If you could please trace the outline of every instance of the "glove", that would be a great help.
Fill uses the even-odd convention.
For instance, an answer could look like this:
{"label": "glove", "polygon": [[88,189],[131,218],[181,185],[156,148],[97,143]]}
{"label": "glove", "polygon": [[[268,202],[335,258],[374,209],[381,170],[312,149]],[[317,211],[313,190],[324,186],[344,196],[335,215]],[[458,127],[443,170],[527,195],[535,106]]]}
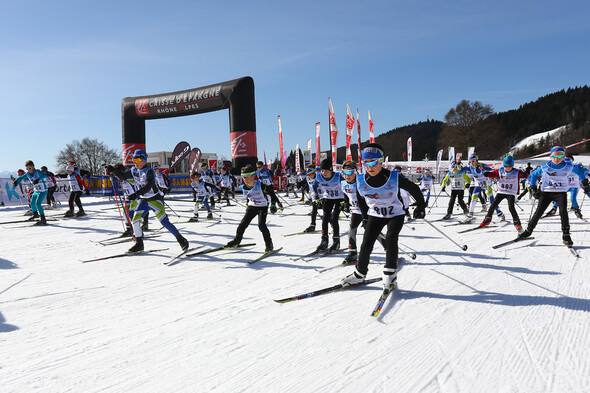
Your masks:
{"label": "glove", "polygon": [[539,199],[542,195],[542,191],[539,190],[536,185],[532,185],[530,188],[530,190],[532,194],[535,199]]}
{"label": "glove", "polygon": [[91,194],[90,193],[88,187],[85,191],[85,193],[87,196]]}
{"label": "glove", "polygon": [[33,184],[38,184],[39,183],[39,179],[35,179],[33,182]]}
{"label": "glove", "polygon": [[128,197],[129,200],[134,200],[138,198],[138,194],[135,192],[131,194]]}
{"label": "glove", "polygon": [[590,193],[590,183],[587,178],[582,183],[583,189],[585,194],[586,194]]}
{"label": "glove", "polygon": [[18,183],[16,179],[13,179],[13,183],[12,181],[13,187],[15,187],[19,184]]}
{"label": "glove", "polygon": [[441,192],[446,192],[446,186],[443,186]]}
{"label": "glove", "polygon": [[419,206],[414,209],[413,216],[414,219],[423,219],[425,216],[426,215],[424,207]]}
{"label": "glove", "polygon": [[275,204],[271,204],[270,208],[270,212],[273,214],[277,212],[277,208]]}

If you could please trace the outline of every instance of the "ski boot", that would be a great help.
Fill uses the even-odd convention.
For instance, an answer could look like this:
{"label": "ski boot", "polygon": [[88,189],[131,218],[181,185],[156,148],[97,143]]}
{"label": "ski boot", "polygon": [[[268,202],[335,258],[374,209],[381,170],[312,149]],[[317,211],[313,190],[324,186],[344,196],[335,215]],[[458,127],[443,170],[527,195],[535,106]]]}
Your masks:
{"label": "ski boot", "polygon": [[557,210],[557,206],[553,206],[545,215],[547,218],[547,216],[551,216],[556,215]]}
{"label": "ski boot", "polygon": [[329,249],[330,252],[335,252],[339,250],[340,248],[340,238],[335,236],[333,238],[333,243],[331,247]]}
{"label": "ski boot", "polygon": [[480,227],[485,227],[489,225],[491,221],[491,217],[487,216],[486,216],[482,222],[481,224],[480,222]]}
{"label": "ski boot", "polygon": [[214,218],[213,217],[212,212],[208,212],[208,213],[206,218],[210,220]]}
{"label": "ski boot", "polygon": [[519,233],[518,238],[522,239],[527,238],[531,236],[532,232],[527,229]]}
{"label": "ski boot", "polygon": [[502,222],[506,221],[506,220],[505,216],[503,212],[499,211],[498,214],[499,219],[500,217],[500,222]]}
{"label": "ski boot", "polygon": [[77,217],[81,217],[86,215],[87,214],[83,211],[85,210],[80,210],[74,215]]}
{"label": "ski boot", "polygon": [[40,221],[35,223],[34,225],[47,225],[47,221],[46,220],[45,215],[40,215]]}
{"label": "ski boot", "polygon": [[176,238],[183,251],[185,251],[188,249],[189,243],[186,238],[185,238],[181,235],[180,235]]}
{"label": "ski boot", "polygon": [[569,247],[573,246],[573,242],[569,233],[563,233],[562,238],[564,246],[565,245]]}
{"label": "ski boot", "polygon": [[579,207],[573,209],[576,216],[577,217],[580,219],[583,219],[583,217]]}
{"label": "ski boot", "polygon": [[142,223],[141,228],[143,231],[147,231],[148,229],[148,218],[147,216],[143,218],[143,222]]}
{"label": "ski boot", "polygon": [[384,267],[382,283],[384,289],[390,289],[391,285],[396,286],[397,286],[397,269],[385,268]]}
{"label": "ski boot", "polygon": [[67,211],[64,215],[64,217],[74,217],[74,214],[73,209],[71,209]]}
{"label": "ski boot", "polygon": [[27,219],[27,221],[33,221],[38,218],[39,218],[39,215],[37,211],[35,211],[32,216]]}
{"label": "ski boot", "polygon": [[224,246],[230,248],[237,247],[240,243],[241,242],[236,239],[235,238],[229,242]]}
{"label": "ski boot", "polygon": [[195,215],[188,220],[190,222],[198,222],[198,215]]}
{"label": "ski boot", "polygon": [[442,219],[443,220],[447,220],[451,218],[451,214],[447,213]]}
{"label": "ski boot", "polygon": [[131,247],[128,251],[129,253],[133,253],[143,251],[144,249],[143,237],[136,237],[135,240],[135,245]]}
{"label": "ski boot", "polygon": [[365,280],[366,275],[361,274],[356,268],[355,271],[341,280],[341,285],[344,287],[352,285],[362,284]]}
{"label": "ski boot", "polygon": [[353,249],[351,249],[346,257],[342,263],[342,265],[349,265],[356,264],[358,256],[357,251]]}
{"label": "ski boot", "polygon": [[270,243],[267,243],[265,248],[265,252],[270,252],[274,250],[274,247],[272,242],[268,242]]}
{"label": "ski boot", "polygon": [[126,229],[120,237],[128,237],[132,235],[132,229],[131,227],[127,227]]}
{"label": "ski boot", "polygon": [[323,235],[320,243],[316,249],[316,253],[324,251],[328,249],[328,237]]}
{"label": "ski boot", "polygon": [[316,231],[315,230],[315,225],[311,225],[302,232],[304,232],[308,233]]}

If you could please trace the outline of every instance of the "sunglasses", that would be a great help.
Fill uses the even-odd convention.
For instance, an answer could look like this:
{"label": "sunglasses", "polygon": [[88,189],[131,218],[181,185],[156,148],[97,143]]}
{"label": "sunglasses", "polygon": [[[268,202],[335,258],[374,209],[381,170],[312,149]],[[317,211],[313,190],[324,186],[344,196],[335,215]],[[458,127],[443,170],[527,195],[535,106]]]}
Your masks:
{"label": "sunglasses", "polygon": [[254,176],[255,172],[251,172],[247,173],[242,173],[241,176],[242,178]]}
{"label": "sunglasses", "polygon": [[28,169],[32,169],[35,167],[31,166],[26,166],[27,171]]}
{"label": "sunglasses", "polygon": [[356,171],[353,169],[343,169],[342,172],[343,174],[348,176],[353,175]]}
{"label": "sunglasses", "polygon": [[552,158],[558,158],[556,159],[562,158],[566,155],[563,154],[556,154],[549,156]]}
{"label": "sunglasses", "polygon": [[374,167],[383,160],[379,159],[377,160],[370,161],[366,162],[363,162],[363,166],[364,165],[367,167]]}

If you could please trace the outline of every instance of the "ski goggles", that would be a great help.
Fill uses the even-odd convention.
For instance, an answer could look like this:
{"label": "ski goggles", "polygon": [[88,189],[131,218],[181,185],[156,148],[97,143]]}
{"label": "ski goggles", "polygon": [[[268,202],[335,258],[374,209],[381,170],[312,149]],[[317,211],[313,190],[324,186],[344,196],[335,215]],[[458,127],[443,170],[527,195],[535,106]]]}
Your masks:
{"label": "ski goggles", "polygon": [[384,157],[383,151],[381,149],[374,147],[366,147],[362,152],[362,160],[369,159],[380,159]]}
{"label": "ski goggles", "polygon": [[309,168],[307,170],[306,168],[305,174],[308,175],[316,172],[315,169]]}
{"label": "ski goggles", "polygon": [[554,159],[557,159],[565,157],[565,154],[552,154],[551,153],[550,158]]}
{"label": "ski goggles", "polygon": [[132,161],[137,164],[138,163],[142,162],[143,160],[142,158],[138,157],[137,158],[133,158]]}
{"label": "ski goggles", "polygon": [[363,161],[363,165],[367,167],[374,167],[379,163],[383,162],[384,161],[381,157],[381,159],[378,159],[370,161]]}
{"label": "ski goggles", "polygon": [[244,172],[246,173],[242,173],[241,175],[242,179],[243,177],[247,177],[254,176],[255,174],[255,172]]}
{"label": "ski goggles", "polygon": [[357,172],[356,171],[355,169],[343,169],[342,172],[344,175],[350,176]]}

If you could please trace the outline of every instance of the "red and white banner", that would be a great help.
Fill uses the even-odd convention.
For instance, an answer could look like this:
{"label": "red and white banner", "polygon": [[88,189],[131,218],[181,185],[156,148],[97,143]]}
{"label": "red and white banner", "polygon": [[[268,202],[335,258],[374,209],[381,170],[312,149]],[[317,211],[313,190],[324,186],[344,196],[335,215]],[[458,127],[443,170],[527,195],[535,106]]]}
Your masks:
{"label": "red and white banner", "polygon": [[308,141],[307,147],[309,158],[310,163],[312,163],[312,140],[311,137]]}
{"label": "red and white banner", "polygon": [[369,128],[369,137],[370,143],[375,143],[374,131],[373,126],[374,128],[374,124],[370,110],[368,110]]}
{"label": "red and white banner", "polygon": [[316,125],[316,165],[319,166],[321,161],[321,156],[320,137],[320,122],[317,122]]}
{"label": "red and white banner", "polygon": [[354,126],[354,118],[349,106],[348,102],[347,104],[346,119],[346,160],[352,160],[352,155],[350,146],[351,144],[352,135]]}
{"label": "red and white banner", "polygon": [[211,159],[207,160],[209,161],[208,165],[210,170],[214,171],[212,172],[217,172],[218,170],[218,163],[217,159]]}
{"label": "red and white banner", "polygon": [[330,135],[331,143],[332,161],[332,165],[336,167],[337,161],[337,141],[338,131],[335,118],[335,114],[333,108],[332,102],[330,97],[329,99],[329,113]]}
{"label": "red and white banner", "polygon": [[300,162],[299,146],[297,143],[296,147],[295,158],[295,170],[296,172],[300,172],[301,171]]}
{"label": "red and white banner", "polygon": [[358,109],[357,107],[356,114],[357,134],[358,139],[357,143],[358,143],[357,147],[358,155],[358,160],[357,162],[360,167],[361,163],[361,160],[362,162],[361,155],[361,133],[360,118]]}
{"label": "red and white banner", "polygon": [[279,135],[280,155],[280,159],[281,165],[284,169],[286,159],[283,148],[283,138],[281,122],[280,115],[278,117],[278,127]]}
{"label": "red and white banner", "polygon": [[412,160],[412,139],[410,136],[407,141],[407,154],[408,162],[411,162]]}

